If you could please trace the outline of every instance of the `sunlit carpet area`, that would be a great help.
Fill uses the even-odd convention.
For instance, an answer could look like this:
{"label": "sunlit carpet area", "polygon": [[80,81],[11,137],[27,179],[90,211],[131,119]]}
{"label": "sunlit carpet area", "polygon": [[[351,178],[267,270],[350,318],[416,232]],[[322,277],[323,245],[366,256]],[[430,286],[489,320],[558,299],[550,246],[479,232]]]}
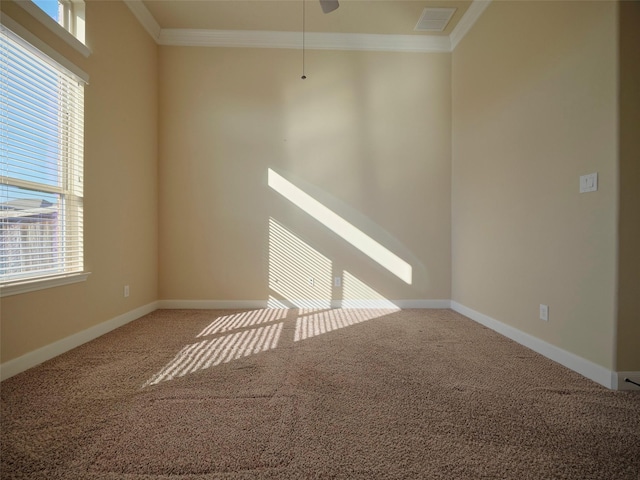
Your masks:
{"label": "sunlit carpet area", "polygon": [[235,311],[159,310],[39,366],[1,383],[1,479],[301,479],[310,478],[373,479],[640,479],[640,394],[610,391],[450,310],[401,310],[391,309],[272,309]]}

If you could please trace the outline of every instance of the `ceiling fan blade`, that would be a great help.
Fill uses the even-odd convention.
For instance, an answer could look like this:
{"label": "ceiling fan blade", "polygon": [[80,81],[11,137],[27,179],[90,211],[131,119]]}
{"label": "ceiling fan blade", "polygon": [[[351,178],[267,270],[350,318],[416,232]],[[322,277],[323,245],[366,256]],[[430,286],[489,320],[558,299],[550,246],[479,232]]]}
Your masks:
{"label": "ceiling fan blade", "polygon": [[320,2],[323,13],[327,14],[335,10],[339,7],[339,3],[338,0],[319,0]]}

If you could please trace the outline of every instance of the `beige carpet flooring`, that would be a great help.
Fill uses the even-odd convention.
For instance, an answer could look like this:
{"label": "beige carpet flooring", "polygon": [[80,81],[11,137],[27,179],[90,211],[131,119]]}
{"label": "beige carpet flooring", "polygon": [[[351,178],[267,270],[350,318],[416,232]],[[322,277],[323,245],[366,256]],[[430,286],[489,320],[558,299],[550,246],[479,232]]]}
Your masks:
{"label": "beige carpet flooring", "polygon": [[1,479],[134,479],[138,480],[267,479],[640,479],[640,393],[610,391],[449,310],[330,310],[178,311],[159,310],[1,384]]}

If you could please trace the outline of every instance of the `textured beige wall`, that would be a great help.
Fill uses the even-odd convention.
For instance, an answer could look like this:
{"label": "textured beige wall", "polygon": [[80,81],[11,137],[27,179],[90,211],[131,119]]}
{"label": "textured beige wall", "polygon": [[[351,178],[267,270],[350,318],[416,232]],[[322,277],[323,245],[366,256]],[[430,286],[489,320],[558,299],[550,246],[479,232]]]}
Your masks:
{"label": "textured beige wall", "polygon": [[[89,1],[86,6],[87,42],[93,53],[87,60],[35,22],[21,9],[7,1],[2,1],[2,11],[21,23],[89,74],[90,82],[85,91],[85,268],[92,273],[84,283],[2,298],[0,302],[2,363],[132,310],[157,299],[157,46],[122,2]],[[130,284],[131,294],[129,298],[123,298],[123,284]]]}
{"label": "textured beige wall", "polygon": [[[291,50],[160,47],[160,299],[265,300],[272,297],[286,304],[293,299],[327,300],[332,298],[447,299],[450,295],[450,55],[307,51],[307,80],[301,80],[301,51]],[[373,253],[374,260],[329,229],[332,220],[314,218],[297,197],[291,201],[268,185],[268,168],[313,199],[393,255],[394,261],[412,269],[410,285]],[[349,285],[332,289],[332,276],[346,276]],[[313,287],[307,284],[309,276],[315,278]]]}
{"label": "textured beige wall", "polygon": [[[615,293],[616,271],[617,133],[616,5],[612,2],[493,2],[453,54],[453,225],[452,242],[453,300],[605,367],[614,367]],[[593,172],[599,173],[599,191],[586,194],[578,194],[579,176]],[[539,304],[550,305],[549,323],[539,320]]]}
{"label": "textured beige wall", "polygon": [[620,117],[620,173],[619,232],[618,292],[617,371],[640,371],[640,133],[640,27],[640,1],[622,1],[619,10],[620,28],[619,44],[620,54],[620,95],[619,99]]}
{"label": "textured beige wall", "polygon": [[[90,74],[86,95],[86,174],[85,224],[87,269],[93,272],[86,283],[4,298],[0,302],[2,363],[158,299],[277,300],[347,298],[430,299],[449,298],[611,369],[638,370],[638,255],[637,75],[637,3],[622,2],[620,22],[620,98],[616,99],[616,5],[612,2],[494,2],[454,53],[451,78],[451,56],[349,52],[307,52],[307,81],[300,81],[300,51],[176,48],[157,48],[123,4],[89,0],[87,37],[94,54],[87,60],[31,20],[23,10],[4,0],[0,7]],[[401,267],[411,266],[410,284],[327,228],[338,218],[376,242],[373,258],[389,252]],[[268,186],[268,168],[299,192],[297,205]],[[598,193],[577,194],[578,175],[595,171],[601,174]],[[324,207],[324,220],[310,216],[309,195]],[[550,304],[550,323],[538,321],[538,303]],[[332,287],[332,276],[343,276],[344,287]],[[122,285],[131,284],[131,298],[122,298]],[[620,200],[620,220],[616,226],[616,200]],[[453,193],[451,187],[451,144],[453,148]],[[618,308],[616,333],[616,280]],[[451,100],[453,84],[453,136]]]}

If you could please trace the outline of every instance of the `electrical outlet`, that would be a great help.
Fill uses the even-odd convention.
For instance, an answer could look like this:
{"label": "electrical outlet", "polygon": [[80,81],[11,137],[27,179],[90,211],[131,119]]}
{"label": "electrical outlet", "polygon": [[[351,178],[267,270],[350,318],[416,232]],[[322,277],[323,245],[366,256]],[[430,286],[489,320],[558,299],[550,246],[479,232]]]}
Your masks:
{"label": "electrical outlet", "polygon": [[540,310],[539,314],[540,320],[547,321],[549,320],[549,307],[548,305],[540,304]]}
{"label": "electrical outlet", "polygon": [[334,286],[337,287],[341,287],[341,277],[337,276],[338,277],[334,277]]}
{"label": "electrical outlet", "polygon": [[308,285],[311,287],[315,286],[314,285],[314,279],[313,277],[309,277],[308,280]]}
{"label": "electrical outlet", "polygon": [[130,291],[129,285],[125,285],[124,288],[123,295],[125,298],[129,297]]}

